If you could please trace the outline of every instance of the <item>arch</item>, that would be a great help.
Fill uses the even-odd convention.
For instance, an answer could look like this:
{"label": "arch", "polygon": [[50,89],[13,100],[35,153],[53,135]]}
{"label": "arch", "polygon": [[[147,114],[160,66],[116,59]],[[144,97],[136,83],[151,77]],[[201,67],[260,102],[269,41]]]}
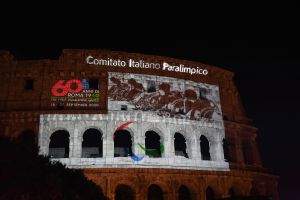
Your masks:
{"label": "arch", "polygon": [[155,128],[152,124],[148,124],[150,125],[146,126],[144,130],[147,132],[147,131],[151,131],[155,132],[159,135],[162,140],[164,140],[164,135],[163,133],[167,131],[166,128],[167,127],[163,127],[165,126],[159,124],[155,125]]}
{"label": "arch", "polygon": [[53,158],[68,158],[69,156],[69,132],[64,130],[58,130],[54,132],[53,132],[50,137],[49,150],[49,156]]}
{"label": "arch", "polygon": [[214,191],[209,185],[206,190],[206,200],[215,200],[215,196]]}
{"label": "arch", "polygon": [[174,137],[176,133],[177,133],[181,134],[184,138],[188,140],[189,139],[191,135],[187,133],[190,132],[188,133],[192,132],[192,129],[190,129],[186,128],[186,130],[180,129],[174,129],[177,131],[174,132],[173,130],[174,134]]}
{"label": "arch", "polygon": [[82,123],[81,125],[85,127],[84,128],[80,128],[79,130],[79,134],[78,136],[83,139],[83,136],[86,132],[87,131],[91,129],[94,129],[101,133],[101,135],[102,139],[106,137],[105,130],[103,130],[100,128],[96,126],[86,126],[86,123]]}
{"label": "arch", "polygon": [[230,197],[235,197],[236,195],[236,194],[233,188],[231,188],[230,187],[229,192]]}
{"label": "arch", "polygon": [[231,160],[229,152],[229,143],[227,139],[223,138],[222,142],[223,146],[224,158],[226,162],[231,162]]}
{"label": "arch", "polygon": [[[48,131],[47,130],[45,136],[46,134],[47,138],[49,138],[49,143],[50,141],[50,139],[52,135],[56,132],[63,131],[70,133],[71,132],[72,134],[72,130],[67,129],[64,127],[58,127],[50,129]],[[70,134],[69,135],[70,137]]]}
{"label": "arch", "polygon": [[242,196],[242,193],[240,189],[236,186],[232,186],[229,190],[230,197],[235,197]]}
{"label": "arch", "polygon": [[217,133],[215,129],[213,128],[211,129],[207,127],[203,128],[197,128],[196,130],[197,138],[200,138],[202,135],[206,137],[206,138],[209,142],[211,144],[215,139],[214,137]]}
{"label": "arch", "polygon": [[228,191],[232,198],[233,197],[238,197],[247,196],[248,194],[249,193],[245,191],[247,191],[251,190],[250,189],[251,184],[250,183],[246,183],[244,179],[244,181],[237,179],[232,179],[228,185]]}
{"label": "arch", "polygon": [[128,155],[132,156],[132,142],[133,144],[132,138],[133,138],[129,131],[125,129],[123,129],[115,132],[113,137],[114,141],[114,157],[128,157]]}
{"label": "arch", "polygon": [[102,157],[103,155],[103,147],[102,134],[99,130],[92,128],[90,128],[85,131],[83,135],[82,146],[82,157],[92,158],[93,157]]}
{"label": "arch", "polygon": [[179,156],[183,156],[187,158],[189,158],[187,153],[187,149],[186,140],[184,136],[180,133],[176,132],[174,135],[174,145],[175,155]]}
{"label": "arch", "polygon": [[135,200],[135,191],[129,186],[124,184],[120,184],[116,187],[115,192],[115,200]]}
{"label": "arch", "polygon": [[161,188],[159,188],[161,187],[155,184],[151,184],[148,188],[147,195],[147,200],[163,200],[164,198],[163,196],[163,192]]}
{"label": "arch", "polygon": [[202,160],[211,160],[210,149],[210,145],[208,139],[203,135],[201,135],[200,140],[200,145]]}
{"label": "arch", "polygon": [[161,141],[160,143],[161,138],[159,134],[154,131],[147,131],[145,134],[145,139],[146,155],[148,155],[150,157],[160,157],[162,156],[161,147]]}
{"label": "arch", "polygon": [[260,195],[260,193],[259,189],[255,186],[253,186],[250,191],[250,196],[252,197],[256,197]]}
{"label": "arch", "polygon": [[191,200],[191,195],[190,191],[185,185],[181,185],[178,190],[178,199],[181,200]]}

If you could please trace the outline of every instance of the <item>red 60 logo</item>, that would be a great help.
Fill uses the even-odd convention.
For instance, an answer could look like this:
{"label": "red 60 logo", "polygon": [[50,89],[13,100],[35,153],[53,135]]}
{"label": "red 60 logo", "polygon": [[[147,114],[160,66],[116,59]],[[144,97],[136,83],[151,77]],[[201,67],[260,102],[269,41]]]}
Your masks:
{"label": "red 60 logo", "polygon": [[[80,80],[77,80],[73,79],[75,80],[70,80],[65,83],[65,81],[63,80],[58,80],[56,84],[52,87],[51,91],[54,96],[59,96],[59,97],[67,95],[67,93],[71,92],[72,93],[77,93],[82,91],[82,84]],[[74,89],[71,88],[71,85],[74,84],[76,85],[76,88]]]}

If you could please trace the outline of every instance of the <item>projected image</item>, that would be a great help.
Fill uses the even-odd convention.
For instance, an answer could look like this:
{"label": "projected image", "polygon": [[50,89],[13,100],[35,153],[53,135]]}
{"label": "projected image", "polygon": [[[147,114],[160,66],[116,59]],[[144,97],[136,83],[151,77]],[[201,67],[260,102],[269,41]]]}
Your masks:
{"label": "projected image", "polygon": [[71,107],[84,108],[91,107],[91,108],[100,106],[99,105],[99,83],[97,79],[83,79],[81,80],[74,79],[70,80],[59,80],[52,86],[51,91],[51,107],[63,108],[67,107]]}
{"label": "projected image", "polygon": [[214,120],[222,120],[219,93],[217,86],[179,79],[159,76],[145,75],[113,72],[109,73],[108,96],[108,110],[133,110],[150,111],[154,112],[159,116],[182,118],[193,120],[199,120],[203,119]]}
{"label": "projected image", "polygon": [[[139,161],[143,160],[144,156],[139,157],[132,152],[132,146],[131,137],[130,133],[124,128],[135,122],[130,121],[120,125],[116,130],[113,136],[114,144],[114,157],[126,157],[130,156],[133,161]],[[158,144],[156,144],[153,140],[153,138],[151,142],[151,135],[149,134],[155,134],[159,137],[156,133],[152,131],[148,131],[146,134],[146,141],[147,141],[148,138],[148,143],[146,142],[145,148],[142,144],[138,143],[137,144],[145,154],[146,155],[150,157],[161,157],[161,155],[164,151],[164,147],[158,140]]]}

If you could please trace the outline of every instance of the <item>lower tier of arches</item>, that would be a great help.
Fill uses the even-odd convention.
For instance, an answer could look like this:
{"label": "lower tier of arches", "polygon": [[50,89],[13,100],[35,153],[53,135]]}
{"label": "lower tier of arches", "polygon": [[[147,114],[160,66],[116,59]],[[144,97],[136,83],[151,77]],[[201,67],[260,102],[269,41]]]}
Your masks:
{"label": "lower tier of arches", "polygon": [[170,169],[149,169],[137,168],[133,169],[123,168],[109,168],[104,169],[84,169],[85,175],[91,180],[95,182],[109,199],[114,200],[124,199],[129,200],[133,199],[140,200],[150,200],[154,199],[173,200],[210,200],[225,199],[231,197],[259,197],[265,199],[279,200],[277,185],[277,177],[266,173],[258,172],[254,172],[243,170],[232,170],[228,172],[192,170]]}

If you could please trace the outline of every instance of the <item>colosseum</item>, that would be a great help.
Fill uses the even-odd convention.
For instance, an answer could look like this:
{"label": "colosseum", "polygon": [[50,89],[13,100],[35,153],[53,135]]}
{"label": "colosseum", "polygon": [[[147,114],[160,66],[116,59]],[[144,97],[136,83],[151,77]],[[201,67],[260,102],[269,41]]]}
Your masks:
{"label": "colosseum", "polygon": [[244,110],[236,87],[233,80],[234,73],[208,64],[166,57],[113,51],[98,49],[94,50],[64,49],[59,59],[27,60],[18,60],[8,51],[0,51],[0,76],[2,80],[0,96],[0,132],[12,138],[25,132],[34,132],[41,154],[50,156],[52,160],[58,160],[70,168],[81,168],[90,180],[94,181],[109,199],[146,199],[165,200],[182,199],[200,200],[223,199],[234,197],[279,200],[278,189],[278,177],[269,173],[263,166],[256,142],[257,128],[252,125]]}

